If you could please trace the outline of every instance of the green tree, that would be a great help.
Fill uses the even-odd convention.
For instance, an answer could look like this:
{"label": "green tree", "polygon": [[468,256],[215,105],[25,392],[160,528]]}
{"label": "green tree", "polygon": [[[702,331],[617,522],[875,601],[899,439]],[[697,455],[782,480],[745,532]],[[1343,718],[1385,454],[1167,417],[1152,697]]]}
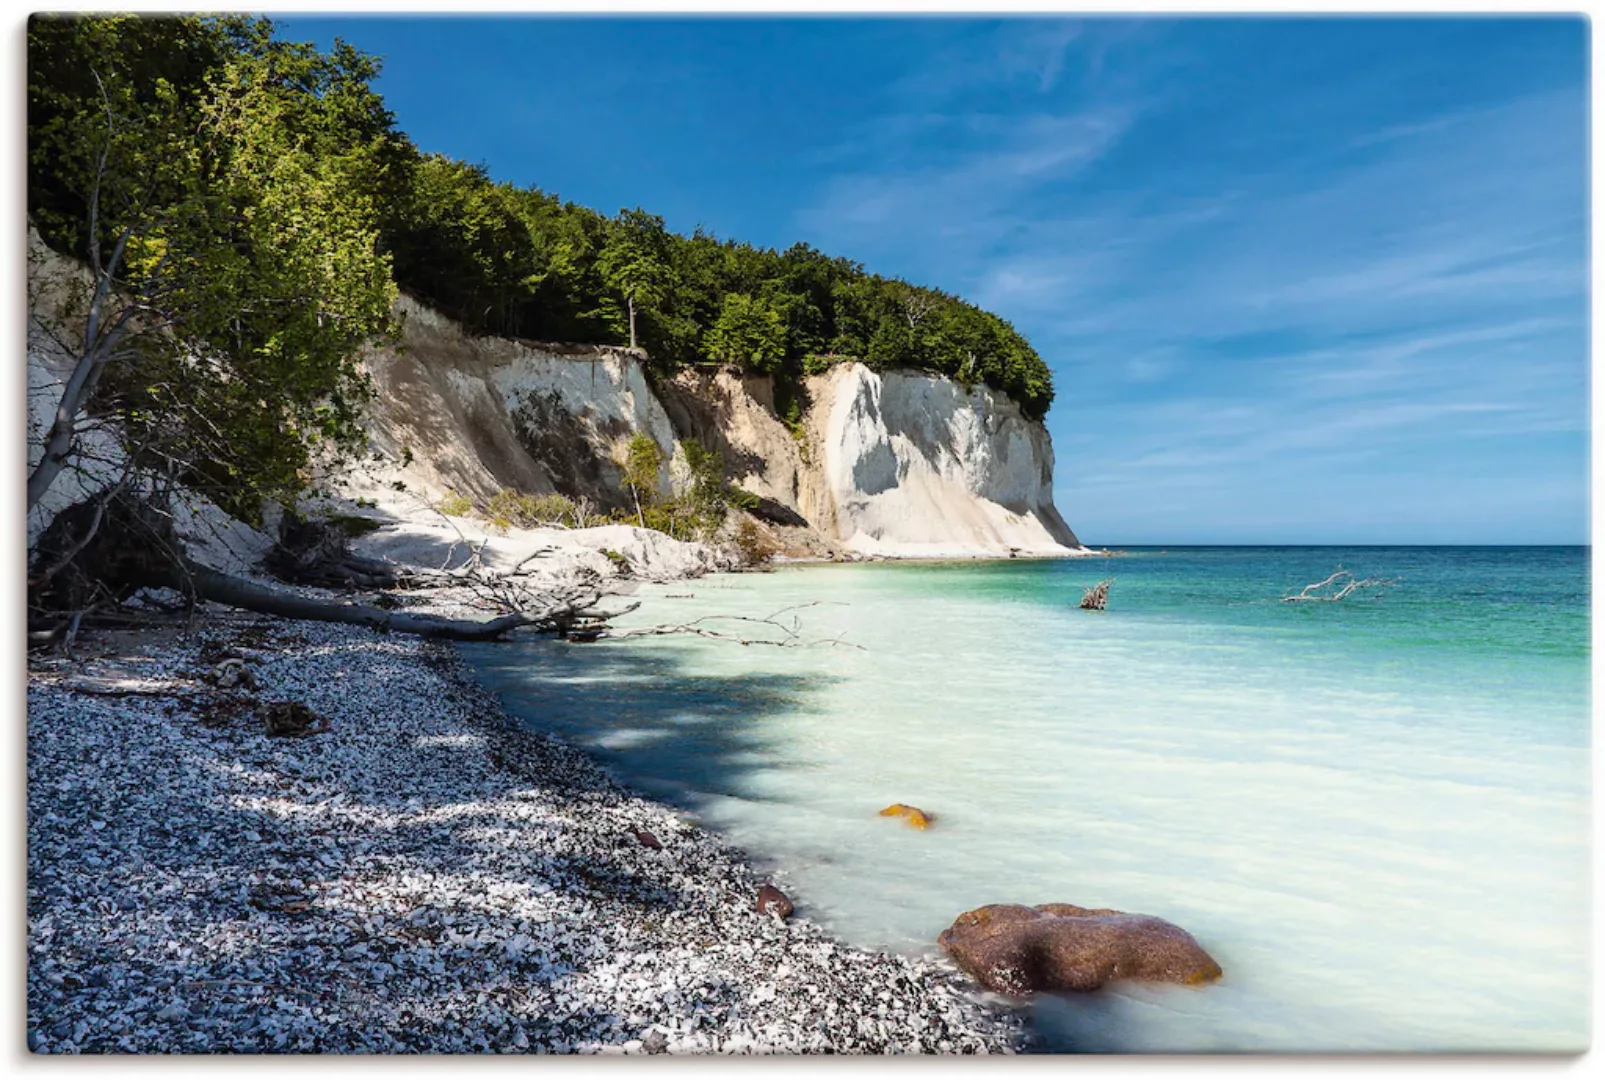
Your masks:
{"label": "green tree", "polygon": [[668,239],[662,218],[637,210],[622,210],[609,227],[606,244],[600,253],[599,266],[604,282],[622,299],[627,311],[629,343],[632,348],[638,347],[637,320],[638,309],[653,309],[662,302],[671,284],[668,256]]}
{"label": "green tree", "polygon": [[[254,519],[265,496],[289,501],[307,485],[315,455],[351,451],[363,442],[357,416],[368,386],[356,362],[361,346],[392,332],[389,260],[378,254],[375,191],[384,189],[393,149],[390,117],[370,87],[377,63],[339,42],[329,54],[272,40],[270,24],[259,20],[139,20],[133,30],[123,16],[34,19],[30,26],[30,96],[44,120],[30,131],[30,162],[52,181],[38,203],[52,240],[88,262],[94,282],[68,317],[80,327],[77,362],[28,488],[30,506],[37,502],[72,454],[72,432],[83,410],[118,416],[139,467],[184,483],[246,519]],[[183,65],[180,82],[163,74],[157,44],[164,33],[173,37]],[[150,62],[131,68],[119,55],[125,31],[144,42]],[[197,51],[212,65],[198,78],[188,65]]]}
{"label": "green tree", "polygon": [[662,465],[662,450],[647,432],[638,431],[633,434],[624,447],[621,464],[624,483],[630,492],[634,501],[639,525],[646,527],[643,504],[650,504],[656,494],[659,473]]}
{"label": "green tree", "polygon": [[710,359],[759,374],[771,374],[777,370],[786,353],[787,325],[781,317],[768,302],[740,293],[732,293],[725,296],[718,319],[706,334],[705,349]]}
{"label": "green tree", "polygon": [[709,518],[722,518],[728,499],[728,490],[725,480],[725,466],[723,456],[716,448],[710,448],[697,439],[691,438],[682,443],[689,475],[685,497],[697,514]]}
{"label": "green tree", "polygon": [[910,330],[899,317],[890,314],[878,323],[870,340],[864,357],[867,364],[874,370],[885,370],[916,366],[915,338]]}

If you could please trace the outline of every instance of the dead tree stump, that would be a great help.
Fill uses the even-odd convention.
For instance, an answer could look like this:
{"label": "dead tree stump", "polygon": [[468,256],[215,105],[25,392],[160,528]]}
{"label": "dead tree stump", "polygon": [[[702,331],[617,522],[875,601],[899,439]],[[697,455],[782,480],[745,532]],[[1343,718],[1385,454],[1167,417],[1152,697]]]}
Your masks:
{"label": "dead tree stump", "polygon": [[1102,611],[1106,608],[1108,592],[1115,579],[1110,578],[1102,581],[1086,590],[1079,604],[1080,609]]}

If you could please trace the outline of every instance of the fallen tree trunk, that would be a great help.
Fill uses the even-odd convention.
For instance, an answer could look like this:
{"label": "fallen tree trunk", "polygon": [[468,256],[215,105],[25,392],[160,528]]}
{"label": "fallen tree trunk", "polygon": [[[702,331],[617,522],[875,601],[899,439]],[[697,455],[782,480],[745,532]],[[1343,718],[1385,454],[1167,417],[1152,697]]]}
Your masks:
{"label": "fallen tree trunk", "polygon": [[181,571],[174,571],[166,586],[221,604],[285,618],[340,623],[367,627],[382,632],[397,632],[450,640],[483,641],[500,639],[513,630],[526,627],[560,633],[577,621],[601,599],[600,591],[590,590],[560,596],[544,609],[517,611],[488,620],[456,619],[426,614],[391,611],[373,606],[307,597],[266,587],[186,561]]}
{"label": "fallen tree trunk", "polygon": [[[589,579],[541,591],[487,574],[451,583],[487,594],[479,597],[504,613],[491,619],[459,619],[297,594],[273,588],[201,565],[186,557],[169,515],[160,507],[122,492],[111,492],[98,505],[80,504],[63,511],[39,541],[34,565],[63,565],[50,579],[30,578],[30,610],[37,619],[31,642],[48,645],[65,632],[68,642],[84,614],[94,608],[98,619],[108,603],[114,605],[144,588],[169,588],[192,600],[198,599],[283,618],[340,623],[389,632],[460,641],[495,641],[522,627],[562,634],[577,626],[595,627],[619,613],[596,610],[603,592]],[[412,578],[408,569],[366,560],[392,580]],[[58,626],[43,622],[53,616],[67,621]],[[338,544],[324,544],[325,550],[337,550]]]}
{"label": "fallen tree trunk", "polygon": [[[335,587],[352,588],[354,573],[413,589],[448,587],[458,600],[498,613],[492,618],[457,618],[400,609],[400,599],[381,594],[379,603],[367,604],[281,589],[209,567],[190,559],[163,500],[139,496],[122,486],[63,510],[39,538],[31,555],[29,585],[30,645],[36,647],[64,640],[68,646],[82,621],[130,619],[145,625],[160,617],[119,607],[142,590],[165,589],[178,593],[187,607],[202,600],[280,618],[338,623],[445,640],[494,642],[521,628],[582,641],[600,638],[611,620],[640,606],[634,603],[612,611],[598,607],[605,592],[596,573],[582,570],[566,582],[536,581],[524,577],[524,566],[551,551],[537,550],[506,572],[482,567],[477,548],[467,564],[454,570],[428,570],[357,556],[346,548],[343,536],[320,524],[297,526],[279,549],[276,571],[342,578]],[[49,577],[37,571],[42,567],[53,568]]]}

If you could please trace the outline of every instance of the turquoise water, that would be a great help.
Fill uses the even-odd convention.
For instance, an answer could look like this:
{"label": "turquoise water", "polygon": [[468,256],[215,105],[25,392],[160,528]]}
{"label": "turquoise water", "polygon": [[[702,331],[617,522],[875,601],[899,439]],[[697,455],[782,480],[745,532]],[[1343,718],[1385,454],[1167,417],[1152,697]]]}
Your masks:
{"label": "turquoise water", "polygon": [[[509,706],[536,728],[589,748],[636,787],[680,804],[764,860],[803,912],[852,942],[924,955],[957,913],[990,902],[1058,902],[1154,913],[1188,928],[1224,966],[1225,979],[1202,990],[1127,985],[1092,996],[1039,999],[1035,1019],[1050,1047],[1096,1051],[1580,1050],[1588,1041],[1589,586],[1587,548],[1141,548],[1111,560],[815,566],[644,588],[647,603],[621,626],[739,615],[760,619],[792,604],[802,639],[852,642],[781,649],[680,635],[586,645],[540,642],[464,649]],[[1329,605],[1278,602],[1339,566],[1399,584]],[[938,823],[922,834],[875,812],[899,800],[935,813]],[[700,625],[744,637],[782,637],[774,625],[717,618]],[[1104,576],[1115,577],[1106,613],[1077,610],[1082,590]]]}

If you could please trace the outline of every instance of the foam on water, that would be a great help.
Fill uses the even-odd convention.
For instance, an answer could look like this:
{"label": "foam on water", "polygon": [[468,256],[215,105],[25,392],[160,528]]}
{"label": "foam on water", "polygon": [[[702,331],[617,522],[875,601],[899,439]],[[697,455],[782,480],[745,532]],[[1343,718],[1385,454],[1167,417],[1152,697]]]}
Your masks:
{"label": "foam on water", "polygon": [[[1157,914],[1189,929],[1226,969],[1221,984],[1201,989],[1139,987],[1038,1003],[1037,1021],[1053,1047],[1092,1050],[1577,1050],[1588,1042],[1588,685],[1586,552],[1225,550],[1134,554],[1130,559],[1026,564],[810,567],[651,589],[634,625],[725,614],[763,617],[792,603],[805,640],[840,638],[861,645],[779,649],[680,636],[583,646],[542,643],[464,649],[506,703],[536,727],[592,749],[639,789],[681,803],[771,865],[800,910],[854,943],[925,954],[957,913],[989,902],[1064,902]],[[1403,580],[1380,599],[1302,606],[1275,601],[1338,563]],[[1117,577],[1107,614],[1077,611],[1080,590],[1107,573]],[[876,813],[899,801],[938,815],[925,833]],[[713,623],[740,636],[774,635],[764,624]]]}

